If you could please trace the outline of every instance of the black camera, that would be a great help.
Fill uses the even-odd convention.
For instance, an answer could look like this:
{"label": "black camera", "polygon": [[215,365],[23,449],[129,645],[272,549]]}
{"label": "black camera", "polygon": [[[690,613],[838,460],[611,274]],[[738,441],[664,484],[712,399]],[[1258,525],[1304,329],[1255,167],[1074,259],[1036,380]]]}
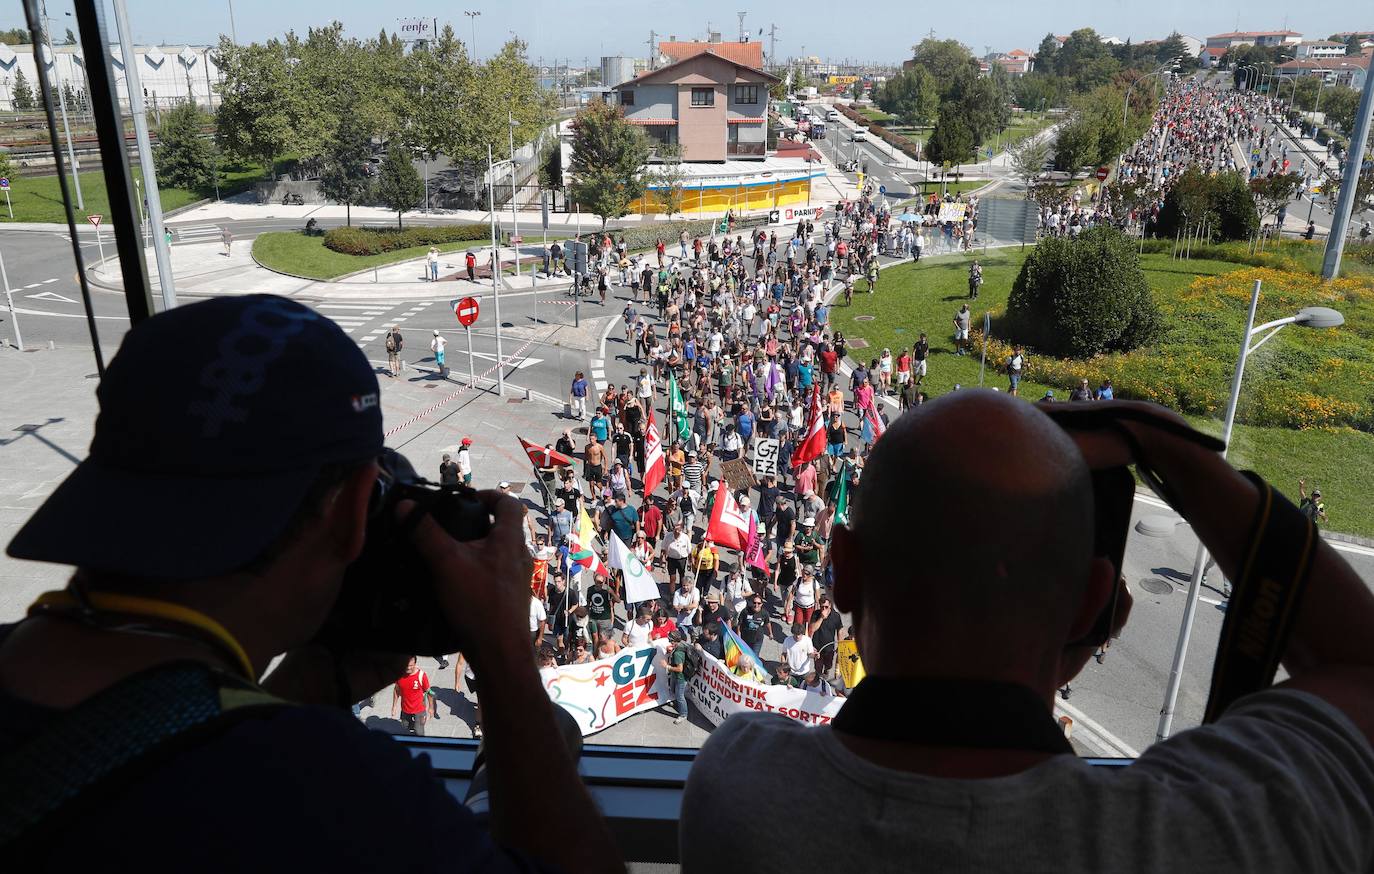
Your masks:
{"label": "black camera", "polygon": [[[493,522],[473,489],[462,485],[439,485],[419,477],[408,460],[394,450],[385,449],[377,460],[380,470],[369,505],[365,546],[359,558],[346,570],[340,593],[316,641],[336,650],[357,648],[435,656],[462,651],[463,641],[447,622],[435,594],[434,581],[428,565],[410,539],[414,528],[426,513],[459,542],[483,538],[489,531]],[[415,501],[415,508],[402,519],[396,507],[403,500]]]}

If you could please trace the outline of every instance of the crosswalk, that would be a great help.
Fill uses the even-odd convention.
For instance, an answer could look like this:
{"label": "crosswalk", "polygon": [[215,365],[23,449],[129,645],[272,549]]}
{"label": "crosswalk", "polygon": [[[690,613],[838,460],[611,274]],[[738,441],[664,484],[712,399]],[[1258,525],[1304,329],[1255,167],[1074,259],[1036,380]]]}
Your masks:
{"label": "crosswalk", "polygon": [[175,231],[177,239],[184,242],[201,241],[212,238],[219,238],[222,234],[222,229],[214,225],[198,225],[196,226],[176,226]]}
{"label": "crosswalk", "polygon": [[359,347],[363,348],[375,341],[392,325],[401,325],[420,314],[434,302],[430,301],[395,304],[380,303],[366,304],[327,303],[317,305],[316,309],[339,325],[347,333],[354,337]]}

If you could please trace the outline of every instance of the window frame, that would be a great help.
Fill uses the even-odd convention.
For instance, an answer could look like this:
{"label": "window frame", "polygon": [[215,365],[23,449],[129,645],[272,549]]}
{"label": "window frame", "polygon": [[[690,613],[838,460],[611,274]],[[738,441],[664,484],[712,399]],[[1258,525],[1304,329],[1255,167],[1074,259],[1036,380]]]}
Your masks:
{"label": "window frame", "polygon": [[[735,92],[734,97],[734,102],[738,105],[759,105],[758,85],[754,83],[738,83],[734,85]],[[741,94],[750,94],[749,99],[745,99]]]}
{"label": "window frame", "polygon": [[[691,86],[690,101],[690,106],[694,108],[713,108],[715,105],[715,99],[716,89],[712,86]],[[708,98],[703,102],[698,102],[699,95]]]}
{"label": "window frame", "polygon": [[635,106],[635,90],[631,88],[623,90],[620,92],[620,103],[622,107],[631,107]]}

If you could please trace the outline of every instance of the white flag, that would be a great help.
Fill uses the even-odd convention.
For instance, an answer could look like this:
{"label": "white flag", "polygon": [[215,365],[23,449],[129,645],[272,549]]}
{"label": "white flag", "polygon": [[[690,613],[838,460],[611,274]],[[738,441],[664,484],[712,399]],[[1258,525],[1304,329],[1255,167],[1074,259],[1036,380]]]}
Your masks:
{"label": "white flag", "polygon": [[642,563],[613,531],[610,536],[609,563],[610,567],[622,570],[625,582],[627,603],[631,604],[658,599],[660,595],[657,583]]}

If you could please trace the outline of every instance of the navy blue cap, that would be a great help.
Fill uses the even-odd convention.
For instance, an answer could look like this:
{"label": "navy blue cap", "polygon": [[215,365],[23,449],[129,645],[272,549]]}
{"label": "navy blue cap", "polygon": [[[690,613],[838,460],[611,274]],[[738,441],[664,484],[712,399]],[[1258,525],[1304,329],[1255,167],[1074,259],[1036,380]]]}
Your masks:
{"label": "navy blue cap", "polygon": [[384,445],[376,372],[357,346],[334,322],[294,301],[270,295],[250,295],[193,303],[154,316],[129,331],[96,391],[100,409],[89,454],[34,514],[7,547],[12,557],[61,563],[118,574],[169,579],[192,579],[229,573],[250,563],[283,533],[323,466],[374,459]]}

